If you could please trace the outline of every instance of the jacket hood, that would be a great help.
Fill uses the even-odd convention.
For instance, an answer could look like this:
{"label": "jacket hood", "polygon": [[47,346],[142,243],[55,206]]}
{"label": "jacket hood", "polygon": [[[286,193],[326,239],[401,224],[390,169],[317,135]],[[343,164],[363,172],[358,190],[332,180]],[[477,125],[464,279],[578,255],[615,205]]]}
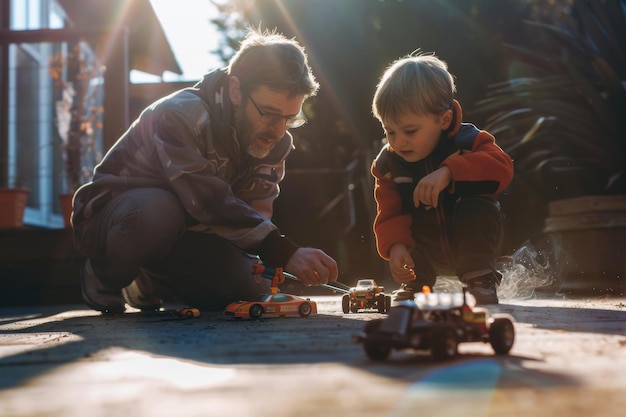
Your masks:
{"label": "jacket hood", "polygon": [[202,79],[194,86],[199,96],[206,104],[209,108],[209,114],[211,114],[211,123],[213,128],[224,131],[229,131],[234,124],[234,117],[233,108],[228,93],[228,82],[229,78],[224,67],[220,69],[216,69],[204,75]]}

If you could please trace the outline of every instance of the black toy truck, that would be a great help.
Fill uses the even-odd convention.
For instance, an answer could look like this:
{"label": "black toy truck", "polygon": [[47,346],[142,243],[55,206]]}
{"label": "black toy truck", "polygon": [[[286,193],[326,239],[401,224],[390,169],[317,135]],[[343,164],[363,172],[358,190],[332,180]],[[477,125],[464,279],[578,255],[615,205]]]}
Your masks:
{"label": "black toy truck", "polygon": [[465,289],[459,294],[422,292],[416,294],[413,300],[400,301],[390,308],[387,318],[368,321],[361,333],[354,335],[353,340],[362,344],[368,358],[375,361],[385,361],[393,350],[412,349],[418,351],[429,351],[435,360],[442,361],[456,356],[458,344],[466,342],[477,342],[490,343],[496,354],[501,355],[508,354],[513,345],[515,335],[512,316],[505,314],[490,314],[486,308],[473,308],[472,297]]}

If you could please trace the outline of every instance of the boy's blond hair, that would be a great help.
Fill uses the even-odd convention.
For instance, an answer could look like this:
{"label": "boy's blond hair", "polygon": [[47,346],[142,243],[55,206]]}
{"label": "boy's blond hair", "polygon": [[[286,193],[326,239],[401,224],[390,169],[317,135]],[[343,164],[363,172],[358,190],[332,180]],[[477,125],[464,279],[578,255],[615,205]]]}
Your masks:
{"label": "boy's blond hair", "polygon": [[372,111],[374,115],[381,123],[390,122],[397,122],[402,115],[411,114],[425,115],[430,114],[440,114],[446,110],[452,108],[453,98],[456,89],[454,78],[448,70],[447,64],[433,54],[422,54],[418,52],[401,58],[395,61],[386,69],[377,86],[372,105]]}

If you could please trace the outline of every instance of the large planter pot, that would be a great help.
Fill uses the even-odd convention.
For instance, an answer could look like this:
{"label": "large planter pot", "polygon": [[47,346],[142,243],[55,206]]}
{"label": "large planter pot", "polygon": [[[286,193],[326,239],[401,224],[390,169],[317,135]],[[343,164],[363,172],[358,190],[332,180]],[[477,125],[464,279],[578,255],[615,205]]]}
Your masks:
{"label": "large planter pot", "polygon": [[29,190],[24,188],[0,188],[0,228],[14,228],[23,226],[23,221]]}
{"label": "large planter pot", "polygon": [[544,234],[559,234],[563,256],[560,261],[563,268],[561,292],[594,295],[605,294],[619,296],[623,296],[626,273],[626,195],[612,195],[608,196],[587,196],[555,201],[549,204],[549,216],[545,222]]}

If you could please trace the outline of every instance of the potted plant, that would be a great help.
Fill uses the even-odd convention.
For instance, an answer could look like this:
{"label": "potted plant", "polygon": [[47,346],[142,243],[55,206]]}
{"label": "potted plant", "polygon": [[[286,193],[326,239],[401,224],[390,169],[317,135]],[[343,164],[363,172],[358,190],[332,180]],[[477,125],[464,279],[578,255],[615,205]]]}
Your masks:
{"label": "potted plant", "polygon": [[94,167],[101,158],[100,142],[99,137],[102,131],[102,120],[103,108],[101,104],[102,82],[103,69],[99,66],[96,58],[87,44],[81,41],[65,52],[60,50],[51,57],[49,62],[50,74],[54,82],[55,95],[57,99],[55,103],[56,123],[57,129],[62,145],[65,173],[65,180],[66,192],[60,195],[62,210],[66,227],[69,227],[69,218],[71,214],[71,199],[74,193],[82,184],[91,179]]}
{"label": "potted plant", "polygon": [[27,188],[19,187],[4,187],[0,189],[0,229],[7,228],[23,227],[23,220],[29,191]]}
{"label": "potted plant", "polygon": [[0,229],[10,229],[23,227],[24,223],[24,218],[30,189],[22,183],[21,177],[14,163],[9,163],[8,152],[5,152],[0,163],[0,179],[2,179],[2,186],[0,186]]}
{"label": "potted plant", "polygon": [[[530,213],[545,217],[541,231],[542,235],[558,233],[562,237],[563,253],[570,256],[560,260],[569,266],[564,275],[570,278],[570,287],[618,289],[623,294],[626,251],[626,184],[625,177],[626,141],[626,15],[623,0],[608,0],[600,2],[572,0],[569,13],[550,23],[538,21],[528,23],[536,32],[540,45],[533,48],[508,45],[522,64],[524,75],[493,86],[486,99],[477,104],[478,112],[490,114],[486,128],[495,134],[500,144],[515,161],[516,173],[510,194],[517,195],[512,210],[517,211],[521,220]],[[603,286],[598,280],[598,273],[612,283]]]}

